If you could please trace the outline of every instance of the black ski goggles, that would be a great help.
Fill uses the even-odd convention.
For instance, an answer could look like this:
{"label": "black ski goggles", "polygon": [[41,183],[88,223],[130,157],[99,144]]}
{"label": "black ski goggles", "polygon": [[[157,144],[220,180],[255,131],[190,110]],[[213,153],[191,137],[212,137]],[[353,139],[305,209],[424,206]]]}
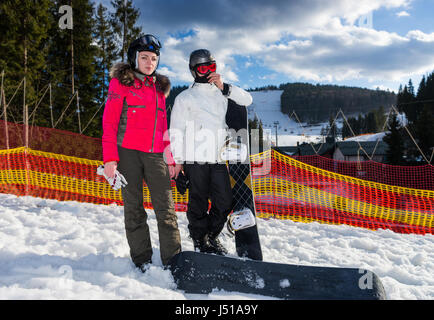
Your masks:
{"label": "black ski goggles", "polygon": [[138,41],[140,46],[143,51],[160,51],[158,50],[162,48],[162,46],[159,40],[154,36],[150,34],[148,34],[139,38]]}

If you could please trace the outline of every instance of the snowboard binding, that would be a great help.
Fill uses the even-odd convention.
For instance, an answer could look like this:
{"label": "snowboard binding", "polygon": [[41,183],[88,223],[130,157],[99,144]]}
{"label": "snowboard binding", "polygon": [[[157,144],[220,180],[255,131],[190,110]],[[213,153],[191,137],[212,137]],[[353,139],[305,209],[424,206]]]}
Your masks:
{"label": "snowboard binding", "polygon": [[229,215],[227,223],[227,228],[230,233],[230,234],[234,235],[236,231],[237,231],[251,227],[255,225],[256,225],[256,220],[252,212],[249,208],[245,208],[239,211],[233,212]]}
{"label": "snowboard binding", "polygon": [[229,137],[221,149],[219,155],[221,161],[233,161],[237,162],[244,163],[247,158],[248,154],[248,150],[246,144],[242,143],[240,137],[237,137],[236,141],[234,138],[233,138]]}

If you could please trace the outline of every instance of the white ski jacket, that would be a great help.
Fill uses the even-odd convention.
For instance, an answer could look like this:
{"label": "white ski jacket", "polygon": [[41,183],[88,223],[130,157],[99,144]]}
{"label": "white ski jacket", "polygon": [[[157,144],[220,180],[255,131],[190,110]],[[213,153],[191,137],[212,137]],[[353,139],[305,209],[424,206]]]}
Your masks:
{"label": "white ski jacket", "polygon": [[196,162],[219,163],[219,153],[224,145],[227,134],[227,126],[225,120],[228,103],[228,98],[240,105],[249,106],[252,102],[252,97],[248,92],[236,86],[225,84],[225,95],[214,84],[204,83],[193,83],[190,87],[182,92],[177,96],[171,113],[170,128],[170,146],[175,162],[179,164]]}

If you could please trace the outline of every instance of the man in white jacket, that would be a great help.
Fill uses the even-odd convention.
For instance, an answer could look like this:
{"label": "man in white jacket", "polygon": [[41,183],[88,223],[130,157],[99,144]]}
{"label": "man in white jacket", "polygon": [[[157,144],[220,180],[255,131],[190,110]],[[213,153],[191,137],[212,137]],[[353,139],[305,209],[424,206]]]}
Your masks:
{"label": "man in white jacket", "polygon": [[[227,136],[227,126],[225,120],[228,103],[228,99],[232,99],[235,103],[246,107],[252,103],[252,98],[250,94],[239,87],[221,82],[221,77],[216,71],[216,61],[208,50],[201,49],[191,52],[189,67],[195,81],[188,89],[182,92],[177,96],[171,113],[170,132],[171,149],[176,165],[176,173],[182,169],[189,181],[189,195],[187,215],[189,223],[188,228],[196,250],[209,253],[224,254],[228,252],[217,239],[232,208],[232,194],[229,176],[225,162],[220,159],[219,154],[225,143]],[[209,198],[211,202],[211,207],[208,214]]]}

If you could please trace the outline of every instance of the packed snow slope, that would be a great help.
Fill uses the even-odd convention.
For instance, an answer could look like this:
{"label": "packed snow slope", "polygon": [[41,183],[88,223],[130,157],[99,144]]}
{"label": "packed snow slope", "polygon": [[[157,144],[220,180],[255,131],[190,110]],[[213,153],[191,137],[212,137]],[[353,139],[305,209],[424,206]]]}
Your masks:
{"label": "packed snow slope", "polygon": [[[248,117],[253,120],[255,116],[262,122],[265,133],[264,137],[272,141],[274,146],[276,142],[276,125],[277,127],[277,132],[278,146],[296,146],[297,142],[301,144],[305,142],[319,143],[324,142],[324,138],[321,134],[322,130],[327,131],[328,122],[319,123],[314,125],[298,121],[297,115],[293,114],[288,115],[281,112],[281,95],[284,90],[265,90],[263,91],[256,91],[250,92],[253,98],[253,102],[248,108]],[[385,131],[379,133],[362,135],[346,139],[346,141],[375,141],[384,139]],[[342,128],[344,121],[341,114],[336,117],[336,124],[338,128]],[[407,122],[403,115],[399,115],[400,122],[405,125]],[[346,115],[347,118],[351,115]]]}
{"label": "packed snow slope", "polygon": [[[321,129],[328,124],[324,123],[313,126],[309,126],[305,123],[299,123],[295,115],[288,115],[281,112],[281,95],[284,90],[266,90],[264,91],[256,91],[250,92],[254,102],[247,108],[248,112],[248,117],[253,120],[255,116],[262,122],[264,131],[265,132],[264,136],[269,138],[275,145],[276,141],[276,127],[277,125],[278,146],[295,146],[297,143],[310,142],[316,143],[321,141]],[[279,124],[275,124],[276,120]]]}
{"label": "packed snow slope", "polygon": [[[163,269],[159,255],[158,235],[155,214],[150,210],[149,221],[154,252],[153,263],[144,275],[134,268],[129,256],[129,249],[125,238],[123,207],[98,205],[73,202],[62,202],[37,198],[0,194],[0,299],[181,299],[200,299],[207,300],[226,299],[271,299],[270,297],[232,292],[216,291],[208,295],[193,295],[177,290],[170,272]],[[387,230],[374,231],[342,225],[329,225],[314,223],[296,223],[289,220],[258,219],[258,227],[265,261],[291,264],[361,268],[373,271],[380,277],[389,299],[434,299],[434,235],[397,234]],[[183,250],[193,250],[192,242],[187,233],[187,221],[185,213],[178,212]],[[222,242],[229,250],[229,255],[235,257],[234,239],[223,233]]]}

